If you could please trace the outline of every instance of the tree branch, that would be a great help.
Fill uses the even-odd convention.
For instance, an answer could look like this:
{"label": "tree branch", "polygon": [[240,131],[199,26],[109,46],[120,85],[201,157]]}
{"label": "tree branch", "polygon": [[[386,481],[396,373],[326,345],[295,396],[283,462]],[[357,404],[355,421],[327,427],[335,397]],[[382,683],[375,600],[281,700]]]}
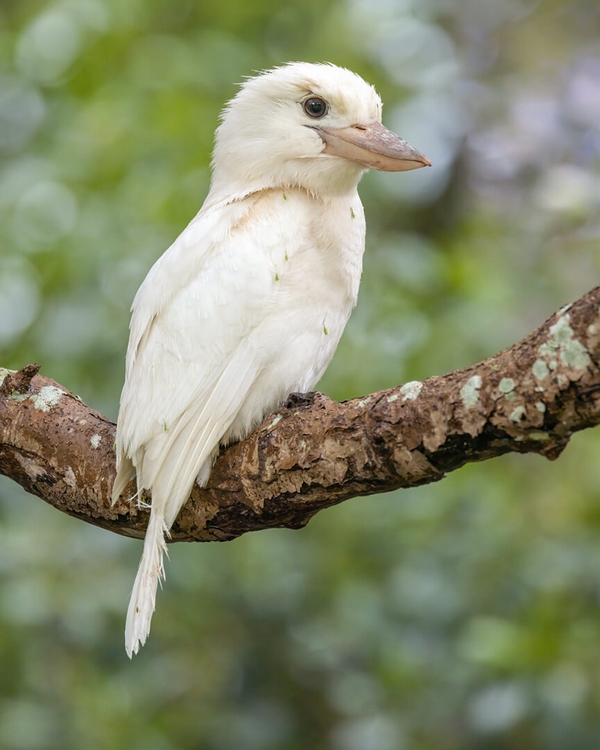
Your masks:
{"label": "tree branch", "polygon": [[[467,462],[481,461],[510,452],[534,452],[555,460],[574,432],[600,424],[600,286],[554,315],[537,330],[512,347],[472,367],[337,404],[321,394],[295,395],[245,440],[221,452],[206,489],[195,489],[172,529],[173,541],[229,540],[249,531],[275,527],[301,528],[319,510],[358,495],[368,495],[437,481]],[[131,538],[144,536],[149,510],[123,498],[113,507],[108,503],[114,475],[114,424],[55,382],[38,374],[39,367],[31,364],[17,373],[0,369],[0,472],[63,512]],[[125,496],[134,496],[135,487],[132,481]]]}

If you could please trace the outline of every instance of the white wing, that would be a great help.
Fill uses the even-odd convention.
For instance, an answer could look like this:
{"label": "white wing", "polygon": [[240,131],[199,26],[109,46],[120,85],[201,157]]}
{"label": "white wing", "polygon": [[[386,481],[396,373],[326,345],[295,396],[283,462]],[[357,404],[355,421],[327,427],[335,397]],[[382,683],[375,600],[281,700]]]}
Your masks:
{"label": "white wing", "polygon": [[245,258],[246,243],[237,236],[239,223],[248,219],[253,207],[253,200],[200,214],[149,272],[134,301],[124,386],[117,429],[118,474],[112,499],[116,499],[136,468],[138,491],[145,488],[152,490],[152,510],[142,558],[131,599],[125,641],[130,656],[146,638],[154,605],[157,581],[163,573],[162,563],[163,539],[191,490],[195,477],[202,470],[207,479],[213,455],[257,374],[259,363],[247,336],[263,316],[274,282],[267,255],[255,252],[250,259]]}

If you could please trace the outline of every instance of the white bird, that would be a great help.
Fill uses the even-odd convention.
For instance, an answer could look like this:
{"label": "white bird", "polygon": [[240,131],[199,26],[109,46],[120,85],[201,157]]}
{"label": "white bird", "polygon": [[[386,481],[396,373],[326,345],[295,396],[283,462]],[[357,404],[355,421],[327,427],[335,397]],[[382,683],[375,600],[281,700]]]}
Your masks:
{"label": "white bird", "polygon": [[353,72],[330,64],[289,63],[247,80],[225,108],[216,135],[210,192],[199,213],[148,273],[133,302],[125,376],[117,427],[117,474],[113,491],[114,503],[135,474],[138,492],[150,490],[152,498],[149,524],[127,614],[125,637],[127,655],[136,654],[148,636],[159,580],[164,577],[165,538],[195,484],[205,485],[220,445],[244,438],[291,393],[312,390],[329,364],[357,298],[365,239],[365,220],[356,185],[367,168],[400,172],[430,165],[429,160],[381,124],[382,103],[374,88]]}

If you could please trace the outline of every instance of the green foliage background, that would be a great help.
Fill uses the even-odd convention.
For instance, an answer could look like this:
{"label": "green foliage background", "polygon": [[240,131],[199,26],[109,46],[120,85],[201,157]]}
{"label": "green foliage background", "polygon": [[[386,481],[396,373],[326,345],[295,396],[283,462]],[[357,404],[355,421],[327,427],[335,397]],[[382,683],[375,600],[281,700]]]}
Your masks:
{"label": "green foliage background", "polygon": [[[245,74],[293,59],[326,60],[351,67],[377,86],[385,102],[384,121],[431,158],[435,168],[405,175],[368,174],[360,187],[368,218],[368,244],[360,302],[321,389],[336,399],[353,396],[470,364],[519,339],[557,308],[596,285],[600,272],[600,6],[596,0],[251,0],[54,0],[3,0],[0,14],[0,365],[16,368],[32,361],[103,413],[116,418],[131,298],[149,267],[197,211],[207,190],[209,156],[218,113]],[[509,457],[459,471],[433,487],[352,501],[320,514],[303,532],[269,531],[222,545],[174,545],[149,644],[130,664],[121,639],[127,600],[141,545],[63,516],[4,479],[0,484],[0,746],[9,750],[205,750],[537,750],[597,750],[600,740],[600,434],[580,434],[554,465],[535,457]]]}

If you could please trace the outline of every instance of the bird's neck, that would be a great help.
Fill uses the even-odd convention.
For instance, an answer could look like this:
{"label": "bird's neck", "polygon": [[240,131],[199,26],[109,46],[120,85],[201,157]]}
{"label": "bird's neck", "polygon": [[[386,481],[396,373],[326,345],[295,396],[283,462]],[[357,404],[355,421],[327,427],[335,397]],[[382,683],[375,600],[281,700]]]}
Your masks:
{"label": "bird's neck", "polygon": [[318,200],[325,201],[337,198],[354,196],[358,183],[365,170],[357,164],[338,158],[333,166],[330,158],[322,161],[315,159],[295,159],[283,164],[275,176],[271,173],[263,174],[259,172],[240,174],[239,165],[236,170],[214,167],[210,190],[206,203],[211,205],[232,200],[239,200],[249,195],[269,190],[291,191],[296,189],[304,191]]}
{"label": "bird's neck", "polygon": [[357,193],[356,189],[342,194],[322,194],[311,191],[297,185],[262,186],[258,185],[254,187],[241,186],[237,189],[230,189],[222,191],[211,189],[202,206],[202,211],[219,206],[229,205],[272,192],[277,192],[287,197],[299,193],[303,194],[315,203],[323,205],[336,203],[340,200],[346,202],[356,199]]}

